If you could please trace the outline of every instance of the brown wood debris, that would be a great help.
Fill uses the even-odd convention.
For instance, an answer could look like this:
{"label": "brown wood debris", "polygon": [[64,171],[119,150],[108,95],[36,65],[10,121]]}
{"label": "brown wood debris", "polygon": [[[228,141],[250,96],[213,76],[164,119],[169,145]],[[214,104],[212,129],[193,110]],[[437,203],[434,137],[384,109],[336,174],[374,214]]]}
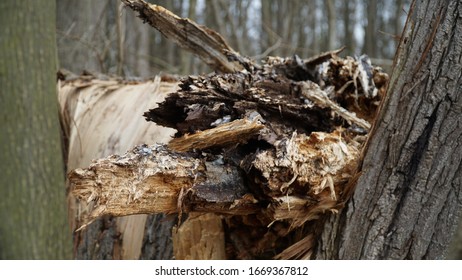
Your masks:
{"label": "brown wood debris", "polygon": [[[173,92],[157,107],[144,114],[146,120],[178,130],[168,145],[155,144],[136,147],[124,155],[97,160],[88,169],[77,169],[69,174],[73,195],[89,203],[89,220],[105,214],[118,216],[140,213],[184,213],[197,212],[218,213],[225,216],[224,222],[227,257],[240,259],[255,258],[308,258],[314,242],[312,222],[327,212],[335,212],[344,202],[347,183],[354,176],[362,145],[374,120],[379,102],[385,93],[388,76],[378,68],[372,66],[367,56],[342,58],[338,56],[340,50],[328,52],[312,58],[302,59],[297,56],[288,58],[268,57],[260,65],[227,49],[221,53],[226,54],[227,62],[239,67],[222,68],[226,63],[214,66],[223,73],[186,77],[179,83],[179,90]],[[122,1],[139,12],[143,19],[154,25],[158,18],[146,11],[147,8],[186,26],[192,23],[171,15],[157,6],[147,4],[142,1]],[[180,36],[166,34],[171,27],[162,27],[162,32],[168,36]],[[187,32],[181,29],[172,32]]]}
{"label": "brown wood debris", "polygon": [[[236,216],[231,224],[244,223],[241,218],[253,216],[256,222],[253,226],[257,237],[265,228],[266,240],[272,244],[281,238],[292,245],[292,232],[305,229],[307,224],[327,211],[336,211],[340,204],[344,187],[353,174],[369,126],[362,125],[369,122],[356,116],[373,116],[376,102],[384,91],[385,81],[380,87],[374,86],[377,95],[366,95],[359,82],[354,83],[356,69],[345,69],[361,63],[352,58],[343,59],[332,53],[326,60],[315,66],[293,67],[293,60],[304,66],[304,60],[295,57],[286,59],[269,58],[263,65],[229,74],[188,77],[181,82],[179,90],[170,94],[158,107],[145,113],[146,119],[178,130],[176,136],[166,145],[138,146],[126,154],[97,160],[88,169],[76,169],[69,174],[73,195],[89,203],[87,222],[106,214],[117,216],[144,213],[174,213],[207,212]],[[267,256],[270,243],[261,243],[257,251],[236,251],[234,258]],[[266,231],[277,225],[277,233],[271,234]],[[338,100],[356,111],[344,109]],[[385,76],[378,68],[375,74]],[[291,70],[285,69],[283,65],[291,65]],[[343,80],[344,84],[338,84],[337,80]],[[308,74],[307,67],[314,69]]]}

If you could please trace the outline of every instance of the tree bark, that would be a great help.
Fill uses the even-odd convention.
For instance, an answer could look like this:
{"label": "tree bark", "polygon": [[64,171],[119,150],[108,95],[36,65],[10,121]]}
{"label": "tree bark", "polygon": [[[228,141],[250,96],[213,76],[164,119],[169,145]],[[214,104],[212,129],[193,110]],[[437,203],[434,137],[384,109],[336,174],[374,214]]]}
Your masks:
{"label": "tree bark", "polygon": [[462,69],[461,64],[462,42],[462,3],[456,0],[413,2],[395,59],[395,65],[387,94],[365,150],[362,171],[353,196],[340,214],[330,216],[318,240],[315,258],[320,259],[438,259],[443,258],[460,216],[462,173]]}
{"label": "tree bark", "polygon": [[0,116],[1,120],[0,149],[0,198],[0,259],[56,259],[71,258],[71,235],[67,224],[64,173],[56,98],[56,76],[57,64],[56,57],[55,16],[56,6],[55,1],[11,1],[0,1],[0,84]]}

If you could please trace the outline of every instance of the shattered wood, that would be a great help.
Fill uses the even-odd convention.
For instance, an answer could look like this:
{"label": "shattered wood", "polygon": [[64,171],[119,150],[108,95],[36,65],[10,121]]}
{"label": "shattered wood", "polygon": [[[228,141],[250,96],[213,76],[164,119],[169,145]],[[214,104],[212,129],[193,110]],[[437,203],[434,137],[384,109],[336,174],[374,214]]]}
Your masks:
{"label": "shattered wood", "polygon": [[69,173],[73,195],[89,204],[88,216],[81,228],[85,226],[96,218],[105,215],[120,216],[136,214],[189,212],[194,211],[226,213],[237,215],[255,213],[257,209],[255,199],[244,197],[247,192],[241,171],[234,166],[215,162],[210,162],[184,154],[180,154],[170,151],[163,145],[157,145],[151,146],[140,146],[121,156],[114,155],[104,159],[97,160],[86,169],[76,169]]}
{"label": "shattered wood", "polygon": [[[352,192],[349,182],[357,177],[356,170],[361,148],[374,121],[379,103],[386,90],[388,76],[378,68],[372,66],[367,56],[340,58],[338,49],[308,59],[271,57],[266,58],[261,65],[232,51],[225,43],[220,53],[226,56],[226,61],[214,65],[221,72],[207,75],[186,77],[179,83],[179,90],[173,92],[157,107],[144,114],[146,120],[178,130],[168,145],[138,146],[124,155],[97,160],[88,169],[77,169],[69,174],[73,194],[90,205],[88,221],[104,214],[127,215],[138,213],[179,213],[204,212],[222,214],[224,218],[227,257],[241,259],[264,258],[308,258],[315,243],[313,224],[324,213],[337,212]],[[141,17],[153,25],[158,21],[174,21],[173,27],[181,22],[193,29],[197,26],[158,7],[139,1],[122,1],[139,12]],[[162,27],[163,33],[187,44],[187,39],[175,34],[170,34]],[[221,43],[215,33],[205,32]],[[167,19],[158,19],[159,14]]]}
{"label": "shattered wood", "polygon": [[[146,120],[177,129],[176,137],[167,145],[139,146],[124,155],[97,160],[87,169],[77,169],[69,174],[73,195],[89,203],[90,212],[87,222],[106,213],[116,216],[142,213],[171,213],[210,212],[243,217],[255,216],[255,228],[273,229],[277,223],[278,232],[273,235],[266,233],[266,240],[288,239],[291,233],[301,229],[324,213],[333,212],[344,202],[343,189],[354,173],[362,145],[386,85],[387,75],[369,65],[369,72],[362,73],[364,59],[340,58],[333,51],[319,59],[281,58],[270,57],[260,66],[255,64],[235,73],[186,77],[180,84],[180,89],[172,93],[156,108],[145,113]],[[262,243],[257,251],[236,253],[252,257],[266,256],[268,248]],[[295,256],[307,256],[299,252]]]}
{"label": "shattered wood", "polygon": [[123,3],[138,13],[140,18],[161,32],[166,37],[172,40],[182,47],[194,53],[207,64],[216,69],[222,72],[232,72],[242,69],[241,65],[227,59],[224,49],[230,52],[235,52],[227,44],[220,34],[204,26],[200,26],[194,22],[187,18],[181,18],[161,6],[150,4],[144,1],[122,0]]}

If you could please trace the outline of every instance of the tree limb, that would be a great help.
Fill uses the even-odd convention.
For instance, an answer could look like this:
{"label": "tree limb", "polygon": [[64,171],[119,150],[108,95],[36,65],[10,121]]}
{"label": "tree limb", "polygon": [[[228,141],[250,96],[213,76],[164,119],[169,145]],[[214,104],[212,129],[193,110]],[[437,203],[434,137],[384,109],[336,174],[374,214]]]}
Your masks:
{"label": "tree limb", "polygon": [[68,176],[71,184],[72,194],[82,201],[88,203],[88,210],[83,218],[85,226],[96,218],[104,215],[121,216],[136,214],[173,213],[195,211],[205,212],[226,213],[238,215],[255,213],[258,208],[254,205],[257,201],[250,196],[245,196],[246,192],[241,172],[234,166],[217,162],[206,162],[205,158],[201,159],[179,154],[169,150],[164,145],[144,146],[137,147],[121,156],[113,156],[95,161],[89,168],[73,170]]}
{"label": "tree limb", "polygon": [[237,54],[225,41],[218,33],[204,26],[200,26],[194,22],[187,18],[183,18],[179,17],[168,10],[160,6],[147,3],[142,0],[122,0],[123,3],[138,13],[143,22],[147,22],[162,33],[166,37],[174,41],[181,47],[191,52],[197,56],[213,69],[226,73],[231,73],[243,69],[241,65],[236,62],[229,61],[224,50]]}

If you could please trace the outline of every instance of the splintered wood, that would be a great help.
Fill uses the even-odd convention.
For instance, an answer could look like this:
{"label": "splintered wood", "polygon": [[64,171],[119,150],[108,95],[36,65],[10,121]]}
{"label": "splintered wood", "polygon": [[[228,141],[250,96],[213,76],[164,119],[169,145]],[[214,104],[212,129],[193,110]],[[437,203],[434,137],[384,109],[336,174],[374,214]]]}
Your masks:
{"label": "splintered wood", "polygon": [[240,65],[232,61],[228,60],[226,55],[223,50],[232,51],[220,34],[204,26],[200,26],[194,22],[186,18],[181,18],[174,14],[170,11],[160,6],[147,3],[143,1],[121,0],[125,5],[138,12],[141,19],[160,31],[166,37],[172,40],[182,47],[194,53],[213,69],[219,70],[223,72],[231,72],[242,69]]}
{"label": "splintered wood", "polygon": [[[96,160],[89,168],[75,170],[69,174],[73,194],[91,205],[88,221],[104,214],[119,216],[140,213],[186,213],[195,212],[218,213],[225,217],[227,257],[240,259],[253,258],[309,258],[314,234],[313,222],[326,212],[337,212],[351,193],[348,183],[355,175],[361,148],[374,121],[379,102],[385,93],[388,77],[381,69],[371,65],[367,56],[342,58],[338,56],[341,50],[327,52],[308,59],[267,57],[261,65],[229,50],[224,52],[233,68],[217,67],[222,73],[186,77],[179,83],[179,90],[173,92],[157,107],[143,114],[147,120],[178,131],[168,145],[153,144],[137,147],[123,155]],[[152,5],[140,8],[143,1],[123,1],[129,5],[135,5],[143,19],[151,23],[158,19],[141,9],[160,9]]]}
{"label": "splintered wood", "polygon": [[112,156],[95,162],[87,169],[77,169],[68,174],[72,182],[73,193],[77,198],[85,199],[87,203],[97,202],[92,208],[88,218],[93,219],[106,214],[117,216],[146,213],[176,212],[178,208],[177,198],[181,190],[205,180],[202,174],[206,167],[200,160],[171,153],[159,144],[151,147],[141,146],[122,156]]}
{"label": "splintered wood", "polygon": [[[345,186],[355,171],[363,143],[379,101],[385,90],[386,76],[377,68],[371,68],[370,82],[377,93],[368,95],[363,89],[355,74],[360,61],[349,57],[344,59],[331,52],[321,60],[309,59],[305,61],[318,61],[316,65],[310,65],[298,58],[279,59],[269,58],[263,66],[256,65],[232,74],[216,74],[207,76],[187,77],[180,83],[180,90],[173,92],[156,108],[145,113],[146,119],[176,129],[177,133],[168,145],[155,144],[136,147],[128,153],[94,161],[88,169],[76,169],[69,174],[73,195],[89,203],[87,222],[106,214],[117,216],[144,213],[171,213],[210,212],[236,216],[232,224],[242,216],[256,216],[254,227],[270,229],[278,222],[278,234],[272,239],[285,238],[293,231],[320,217],[324,212],[335,212],[342,203],[341,197]],[[267,248],[261,248],[258,252],[246,252],[253,257],[263,254]],[[383,81],[378,86],[373,80],[378,74]],[[357,116],[368,116],[367,121]]]}

